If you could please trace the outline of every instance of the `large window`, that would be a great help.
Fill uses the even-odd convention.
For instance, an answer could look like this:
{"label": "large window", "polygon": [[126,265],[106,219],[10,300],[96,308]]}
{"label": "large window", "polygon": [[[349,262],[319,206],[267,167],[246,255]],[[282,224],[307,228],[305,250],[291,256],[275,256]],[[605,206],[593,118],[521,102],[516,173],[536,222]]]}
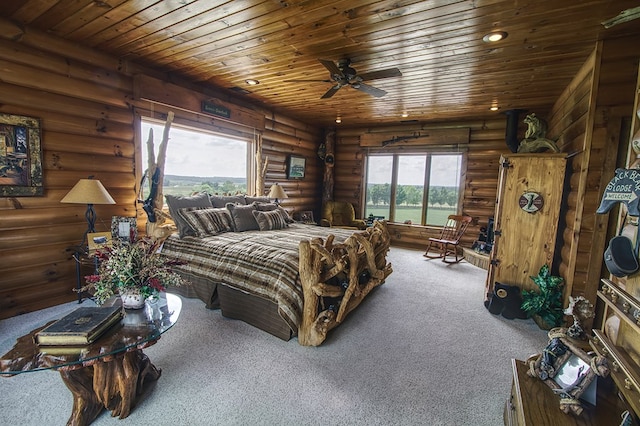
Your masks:
{"label": "large window", "polygon": [[423,153],[419,154],[368,155],[367,166],[365,216],[383,216],[393,222],[401,222],[410,221],[414,224],[431,225],[443,225],[448,215],[457,213],[459,196],[462,154],[443,154]]}
{"label": "large window", "polygon": [[[174,195],[189,195],[195,192],[220,193],[246,193],[253,188],[248,188],[250,142],[246,140],[235,139],[199,129],[182,127],[173,123],[170,129],[164,173],[163,193]],[[146,145],[149,129],[153,129],[154,146],[156,156],[161,141],[164,129],[164,123],[142,118],[142,170],[146,170],[148,166],[148,154]]]}

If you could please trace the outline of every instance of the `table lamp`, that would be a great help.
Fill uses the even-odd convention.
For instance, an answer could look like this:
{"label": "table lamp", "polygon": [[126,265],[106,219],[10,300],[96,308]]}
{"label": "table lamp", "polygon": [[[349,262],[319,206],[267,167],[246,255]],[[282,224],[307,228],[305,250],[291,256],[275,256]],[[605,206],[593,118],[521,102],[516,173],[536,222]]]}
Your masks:
{"label": "table lamp", "polygon": [[87,209],[85,215],[88,225],[88,230],[84,233],[83,242],[86,240],[88,233],[95,233],[95,227],[96,215],[93,204],[114,204],[116,203],[100,181],[91,176],[87,179],[80,179],[76,184],[65,196],[61,201],[61,203],[87,204]]}
{"label": "table lamp", "polygon": [[268,198],[273,199],[275,199],[275,203],[278,204],[280,199],[288,198],[288,197],[283,188],[277,183],[275,183],[270,187],[270,191],[268,195]]}

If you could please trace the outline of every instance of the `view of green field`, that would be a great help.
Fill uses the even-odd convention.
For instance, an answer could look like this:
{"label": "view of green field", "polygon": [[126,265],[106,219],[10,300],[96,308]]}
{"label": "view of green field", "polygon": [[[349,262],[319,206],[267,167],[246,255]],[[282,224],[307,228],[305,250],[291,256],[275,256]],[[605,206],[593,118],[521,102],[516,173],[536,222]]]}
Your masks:
{"label": "view of green field", "polygon": [[[426,225],[443,225],[450,214],[456,214],[457,208],[458,191],[457,187],[437,186],[429,186],[429,192],[426,221]],[[395,193],[395,200],[396,204],[394,222],[402,223],[409,220],[414,224],[422,224],[422,202],[424,191],[422,185],[397,185]],[[365,215],[383,216],[389,220],[391,189],[390,183],[383,184],[368,184],[367,189],[367,202],[365,210]]]}
{"label": "view of green field", "polygon": [[[413,224],[420,224],[422,210],[420,206],[396,206],[395,215],[395,222],[399,222],[402,223],[407,220],[411,220]],[[441,226],[446,222],[448,215],[457,213],[455,207],[432,207],[430,206],[428,210],[426,224]],[[372,214],[375,216],[383,216],[388,219],[389,215],[389,205],[377,206],[369,205],[366,209],[366,216]]]}

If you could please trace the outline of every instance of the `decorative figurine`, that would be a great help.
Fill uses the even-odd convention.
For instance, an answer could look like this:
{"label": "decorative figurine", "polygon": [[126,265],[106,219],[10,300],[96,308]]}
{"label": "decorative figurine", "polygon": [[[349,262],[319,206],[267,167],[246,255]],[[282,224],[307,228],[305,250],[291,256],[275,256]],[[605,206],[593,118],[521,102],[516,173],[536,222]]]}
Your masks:
{"label": "decorative figurine", "polygon": [[529,126],[525,134],[525,138],[519,144],[517,152],[520,153],[535,153],[549,150],[556,153],[560,151],[555,142],[555,141],[546,138],[547,125],[545,121],[535,116],[535,113],[531,113],[524,118],[523,122]]}
{"label": "decorative figurine", "polygon": [[570,296],[570,302],[568,307],[564,310],[564,314],[573,316],[573,323],[567,330],[567,336],[571,338],[585,340],[587,337],[583,327],[583,322],[594,316],[594,306],[586,299],[582,295],[575,298]]}

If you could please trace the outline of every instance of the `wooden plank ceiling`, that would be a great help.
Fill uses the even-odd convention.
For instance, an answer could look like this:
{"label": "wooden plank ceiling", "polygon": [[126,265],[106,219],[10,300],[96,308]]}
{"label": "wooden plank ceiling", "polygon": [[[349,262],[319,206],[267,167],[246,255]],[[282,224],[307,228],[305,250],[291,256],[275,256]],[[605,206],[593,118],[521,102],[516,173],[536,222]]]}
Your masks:
{"label": "wooden plank ceiling", "polygon": [[[589,55],[598,39],[640,33],[640,20],[623,23],[606,30],[601,22],[615,16],[624,9],[638,6],[637,0],[466,0],[381,0],[232,0],[13,0],[0,2],[0,16],[165,72],[170,76],[208,84],[222,90],[247,91],[242,96],[251,101],[318,125],[333,125],[337,115],[342,118],[342,127],[377,123],[397,123],[404,120],[435,121],[493,117],[490,106],[498,106],[502,111],[517,108],[533,111],[546,111]],[[401,76],[365,81],[370,85],[388,92],[384,97],[375,97],[347,85],[330,98],[320,99],[335,83],[327,81],[291,82],[286,80],[329,80],[330,73],[317,59],[334,61],[351,58],[351,66],[360,74],[395,68],[401,71]],[[481,41],[484,35],[493,30],[508,32],[508,38],[492,44]],[[259,85],[249,86],[246,79],[258,79]]]}

